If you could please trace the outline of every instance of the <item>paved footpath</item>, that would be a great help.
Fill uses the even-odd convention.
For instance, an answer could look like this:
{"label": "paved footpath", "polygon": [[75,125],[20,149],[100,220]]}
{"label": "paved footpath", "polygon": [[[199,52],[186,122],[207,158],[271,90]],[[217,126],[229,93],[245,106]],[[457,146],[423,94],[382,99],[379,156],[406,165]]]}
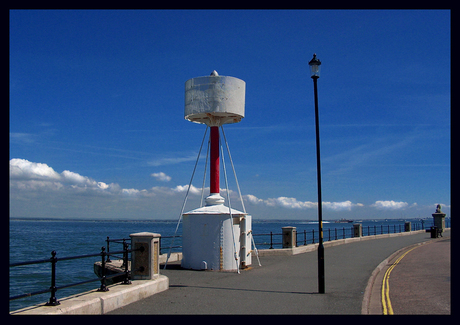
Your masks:
{"label": "paved footpath", "polygon": [[[401,256],[401,260],[390,270],[389,279],[389,297],[394,314],[451,314],[451,242],[449,237],[445,237],[424,245],[411,247],[403,251],[395,256],[396,261]],[[386,271],[395,261],[389,261],[388,265],[381,270],[383,275]],[[380,279],[376,281],[381,291]],[[382,300],[381,295],[378,299]]]}
{"label": "paved footpath", "polygon": [[[317,294],[317,251],[290,256],[266,256],[260,258],[262,266],[258,266],[257,259],[253,258],[253,268],[240,273],[182,270],[179,264],[169,264],[166,270],[160,272],[170,278],[170,286],[168,290],[115,310],[108,314],[361,314],[364,292],[372,273],[381,262],[400,249],[418,243],[438,240],[430,239],[430,233],[420,233],[416,234],[362,241],[325,248],[326,294]],[[450,230],[443,235],[450,236]],[[397,302],[395,297],[395,307]]]}

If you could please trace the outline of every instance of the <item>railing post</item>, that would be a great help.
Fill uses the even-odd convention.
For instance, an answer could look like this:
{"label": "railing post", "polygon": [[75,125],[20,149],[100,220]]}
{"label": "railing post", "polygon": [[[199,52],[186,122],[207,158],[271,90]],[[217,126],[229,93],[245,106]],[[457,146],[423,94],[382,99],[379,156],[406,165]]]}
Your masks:
{"label": "railing post", "polygon": [[106,239],[107,243],[107,257],[106,262],[111,262],[109,252],[109,236],[107,236],[107,241]]}
{"label": "railing post", "polygon": [[99,289],[96,291],[100,291],[104,292],[109,291],[109,290],[106,285],[106,265],[105,258],[106,256],[105,247],[101,247],[101,255],[102,257],[101,262],[102,260],[101,266],[102,270],[101,285]]}
{"label": "railing post", "polygon": [[52,257],[50,258],[51,262],[51,271],[52,269],[51,276],[51,285],[50,289],[51,295],[50,299],[48,303],[46,303],[46,306],[55,306],[61,304],[57,300],[55,294],[57,290],[56,285],[56,264],[57,260],[56,255],[56,251],[53,250],[51,253]]}
{"label": "railing post", "polygon": [[307,245],[306,236],[306,229],[304,229],[304,245]]}
{"label": "railing post", "polygon": [[315,242],[314,235],[315,231],[316,230],[312,229],[312,244],[316,243]]}
{"label": "railing post", "polygon": [[129,279],[128,262],[128,248],[129,244],[124,241],[123,243],[124,255],[123,263],[125,268],[125,275],[124,279],[123,284],[131,284],[131,282]]}
{"label": "railing post", "polygon": [[270,248],[268,249],[273,249],[273,238],[272,240],[273,235],[271,231],[270,233]]}
{"label": "railing post", "polygon": [[126,250],[125,251],[125,246],[126,242],[125,238],[123,238],[122,243],[124,252],[123,253],[123,261],[121,267],[124,267],[127,260],[127,254],[128,254]]}

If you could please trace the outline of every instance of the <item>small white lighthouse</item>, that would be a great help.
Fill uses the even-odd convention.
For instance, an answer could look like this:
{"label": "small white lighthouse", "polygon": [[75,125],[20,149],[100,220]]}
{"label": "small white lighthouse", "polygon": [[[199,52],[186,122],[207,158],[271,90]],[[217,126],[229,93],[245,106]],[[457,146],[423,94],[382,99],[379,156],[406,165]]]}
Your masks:
{"label": "small white lighthouse", "polygon": [[246,213],[230,208],[224,204],[225,200],[220,194],[220,159],[219,128],[225,124],[240,122],[244,116],[245,104],[245,82],[237,78],[226,76],[221,76],[214,70],[210,76],[199,77],[190,79],[185,83],[185,119],[197,123],[205,124],[210,127],[210,193],[206,200],[206,206],[187,212],[183,213],[182,236],[182,267],[186,269],[232,271],[236,271],[251,265],[251,216]]}

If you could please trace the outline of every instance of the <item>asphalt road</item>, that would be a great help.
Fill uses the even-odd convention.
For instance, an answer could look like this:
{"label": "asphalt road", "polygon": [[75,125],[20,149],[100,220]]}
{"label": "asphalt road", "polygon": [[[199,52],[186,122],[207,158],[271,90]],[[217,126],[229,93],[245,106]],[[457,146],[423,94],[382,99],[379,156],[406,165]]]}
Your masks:
{"label": "asphalt road", "polygon": [[[360,314],[365,288],[374,269],[385,259],[400,249],[413,244],[432,240],[429,233],[420,233],[411,235],[362,241],[325,248],[326,294],[317,294],[317,251],[291,256],[268,256],[260,258],[262,266],[257,266],[257,259],[253,258],[253,268],[240,273],[182,270],[179,263],[168,264],[168,269],[160,272],[170,278],[170,286],[168,290],[115,310],[108,314],[314,314]],[[444,235],[450,235],[450,231]]]}

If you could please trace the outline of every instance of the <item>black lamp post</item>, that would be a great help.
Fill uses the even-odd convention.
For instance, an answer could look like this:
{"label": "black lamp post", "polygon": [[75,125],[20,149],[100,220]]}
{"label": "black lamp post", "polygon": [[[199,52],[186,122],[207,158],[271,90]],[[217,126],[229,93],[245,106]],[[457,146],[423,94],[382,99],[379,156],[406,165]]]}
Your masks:
{"label": "black lamp post", "polygon": [[324,256],[323,235],[322,212],[321,178],[320,148],[319,127],[318,101],[317,86],[317,81],[320,75],[320,68],[321,62],[316,57],[314,53],[313,58],[309,63],[312,80],[313,78],[314,88],[315,112],[316,136],[316,144],[317,166],[317,175],[318,197],[318,215],[319,235],[318,258],[318,289],[319,293],[325,293],[325,277]]}

